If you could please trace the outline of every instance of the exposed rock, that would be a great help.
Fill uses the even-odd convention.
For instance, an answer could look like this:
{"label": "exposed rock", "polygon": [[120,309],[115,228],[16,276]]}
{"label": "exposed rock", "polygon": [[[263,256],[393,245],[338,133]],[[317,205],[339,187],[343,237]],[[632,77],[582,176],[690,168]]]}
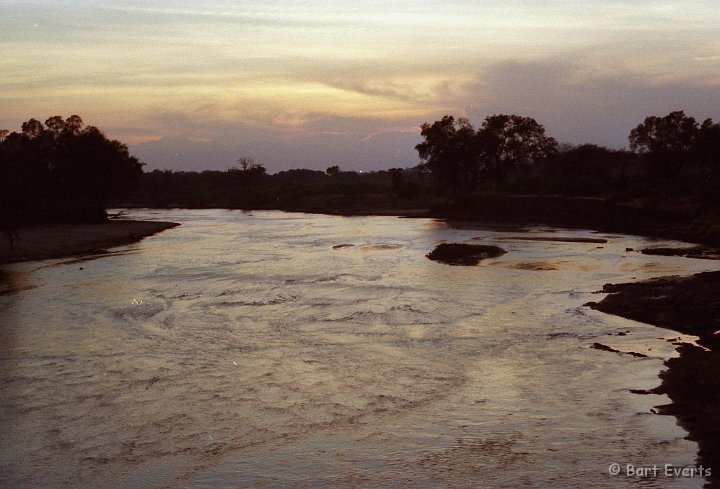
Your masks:
{"label": "exposed rock", "polygon": [[717,260],[720,259],[720,249],[703,246],[696,246],[694,247],[677,248],[659,247],[642,249],[640,253],[648,255],[673,256],[680,256],[689,258],[693,258]]}
{"label": "exposed rock", "polygon": [[426,255],[429,259],[452,265],[472,266],[477,264],[484,259],[497,257],[507,253],[504,249],[495,246],[454,243],[444,243],[439,245],[430,253]]}

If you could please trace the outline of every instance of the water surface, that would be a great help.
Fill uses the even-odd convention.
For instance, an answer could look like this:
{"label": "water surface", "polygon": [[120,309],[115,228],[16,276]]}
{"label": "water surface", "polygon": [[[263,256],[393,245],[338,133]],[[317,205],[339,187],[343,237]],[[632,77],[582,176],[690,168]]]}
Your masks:
{"label": "water surface", "polygon": [[[0,485],[4,487],[232,488],[247,487],[637,487],[636,479],[610,476],[607,469],[612,462],[641,464],[694,464],[697,447],[671,417],[654,415],[652,407],[669,402],[665,396],[632,394],[630,390],[656,387],[663,360],[673,355],[672,332],[590,310],[582,304],[603,298],[595,292],[605,283],[717,269],[716,262],[675,257],[647,256],[625,249],[678,243],[580,230],[546,229],[454,229],[437,221],[386,217],[342,217],[274,212],[136,210],[131,217],[182,222],[182,226],[137,243],[92,256],[8,265],[0,283]],[[509,252],[475,267],[454,267],[430,261],[424,256],[442,241],[494,244]],[[642,487],[700,487],[702,480],[641,480]],[[608,239],[604,244],[514,238],[521,236]],[[590,348],[595,342],[648,355],[640,358]]]}

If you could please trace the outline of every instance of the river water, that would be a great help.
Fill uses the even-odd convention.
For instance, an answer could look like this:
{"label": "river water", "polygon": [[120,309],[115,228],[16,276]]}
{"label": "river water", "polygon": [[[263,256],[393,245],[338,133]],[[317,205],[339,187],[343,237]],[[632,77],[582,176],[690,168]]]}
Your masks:
{"label": "river water", "polygon": [[[609,464],[694,464],[697,447],[671,417],[653,414],[652,407],[670,402],[665,396],[631,393],[657,386],[663,360],[674,355],[673,332],[597,312],[582,304],[602,299],[602,284],[717,269],[716,262],[639,254],[625,249],[678,243],[580,230],[454,228],[434,220],[209,210],[133,210],[131,218],[178,221],[183,225],[137,243],[80,258],[38,261],[5,266],[0,298],[0,487],[79,488],[411,487],[701,487],[702,479],[612,477]],[[509,253],[474,267],[448,266],[424,257],[442,241],[499,245]],[[606,238],[606,244],[518,239],[528,238]],[[644,353],[645,358],[593,349],[595,341],[625,352]]]}

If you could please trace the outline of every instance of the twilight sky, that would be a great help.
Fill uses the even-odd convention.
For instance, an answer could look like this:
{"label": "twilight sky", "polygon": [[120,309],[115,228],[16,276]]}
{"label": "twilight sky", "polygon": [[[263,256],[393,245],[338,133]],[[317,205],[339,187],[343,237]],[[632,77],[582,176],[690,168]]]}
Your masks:
{"label": "twilight sky", "polygon": [[18,130],[25,119],[74,114],[130,146],[131,152],[147,163],[147,169],[225,169],[241,156],[250,156],[273,172],[289,168],[325,168],[336,163],[343,169],[366,170],[413,166],[418,163],[419,124],[449,114],[468,116],[477,127],[488,114],[511,113],[534,117],[559,141],[625,147],[628,131],[648,115],[663,115],[680,108],[699,120],[709,117],[720,121],[720,5],[717,0],[509,0],[464,1],[385,0],[268,1],[32,0],[0,0],[0,129]]}

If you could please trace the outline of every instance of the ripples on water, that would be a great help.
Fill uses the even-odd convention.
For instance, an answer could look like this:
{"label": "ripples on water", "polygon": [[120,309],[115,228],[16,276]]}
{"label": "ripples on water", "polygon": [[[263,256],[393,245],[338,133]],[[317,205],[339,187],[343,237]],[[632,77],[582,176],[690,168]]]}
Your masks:
{"label": "ripples on water", "polygon": [[[629,390],[656,387],[663,360],[674,353],[667,339],[679,335],[591,310],[581,305],[602,298],[593,293],[606,283],[712,269],[715,262],[625,252],[649,244],[643,238],[578,231],[531,228],[523,235],[608,239],[608,244],[510,239],[518,230],[451,229],[439,222],[385,217],[335,217],[274,212],[186,211],[132,211],[133,217],[177,221],[184,225],[104,255],[10,265],[3,274],[0,295],[0,429],[0,485],[7,487],[387,487],[636,487],[637,480],[609,476],[609,463],[693,463],[696,449],[671,417],[652,415],[652,406],[669,402],[665,396],[631,394]],[[424,258],[441,241],[498,244],[509,252],[475,267],[452,267]],[[643,487],[699,487],[702,480],[642,480]],[[590,348],[594,341],[650,356],[644,359]]]}

